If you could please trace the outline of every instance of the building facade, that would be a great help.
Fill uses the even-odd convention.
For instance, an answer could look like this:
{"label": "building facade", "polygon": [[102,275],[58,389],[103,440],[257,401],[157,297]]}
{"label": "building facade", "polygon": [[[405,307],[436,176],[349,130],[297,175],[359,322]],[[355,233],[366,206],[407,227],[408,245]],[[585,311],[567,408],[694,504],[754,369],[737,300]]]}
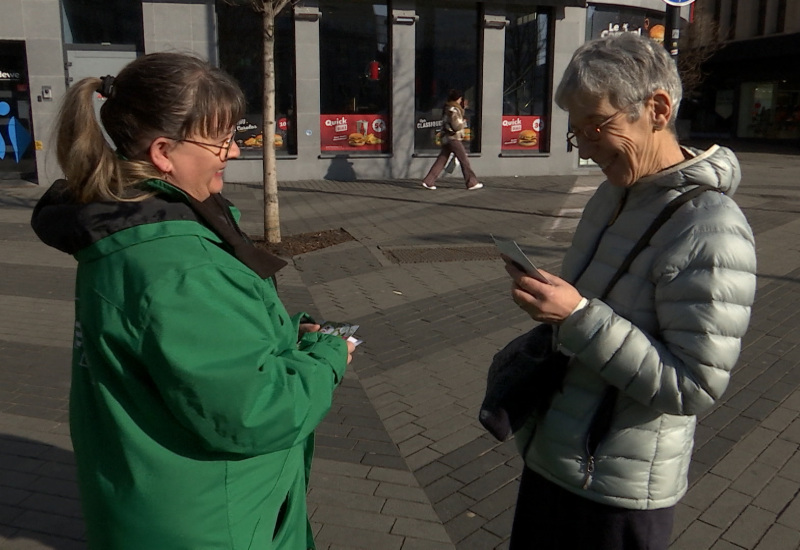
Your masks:
{"label": "building facade", "polygon": [[792,0],[697,0],[694,12],[695,18],[706,18],[711,24],[707,27],[710,31],[701,42],[715,41],[719,47],[703,66],[704,78],[702,85],[688,97],[682,108],[682,116],[692,120],[691,131],[693,136],[723,139],[755,140],[800,145],[800,22],[800,2]]}
{"label": "building facade", "polygon": [[[585,40],[610,33],[635,32],[655,36],[664,23],[665,3],[660,0],[595,1],[569,0],[514,1],[430,0],[306,0],[296,2],[276,18],[276,152],[279,180],[422,178],[439,149],[436,136],[444,97],[451,88],[462,90],[468,103],[469,132],[468,149],[473,167],[480,176],[576,174],[586,169],[566,143],[567,115],[553,104],[553,91],[573,51]],[[239,81],[248,99],[248,111],[237,128],[242,157],[227,163],[226,180],[239,182],[262,181],[261,60],[261,18],[247,6],[232,6],[221,0],[0,0],[0,132],[6,152],[0,160],[0,178],[24,177],[47,185],[59,176],[51,134],[59,102],[69,84],[87,76],[113,74],[138,55],[165,50],[193,52],[224,68]],[[688,20],[691,8],[684,7],[680,15]]]}

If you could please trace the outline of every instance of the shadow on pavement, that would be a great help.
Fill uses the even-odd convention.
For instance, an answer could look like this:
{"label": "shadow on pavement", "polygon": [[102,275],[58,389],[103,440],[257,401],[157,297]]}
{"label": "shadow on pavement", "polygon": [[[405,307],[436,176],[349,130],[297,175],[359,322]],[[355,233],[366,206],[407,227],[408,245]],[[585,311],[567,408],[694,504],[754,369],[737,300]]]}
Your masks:
{"label": "shadow on pavement", "polygon": [[[84,525],[81,513],[75,476],[74,456],[72,452],[43,442],[6,434],[0,434],[0,539],[0,548],[9,550],[42,547],[54,550],[85,550]],[[37,541],[42,546],[33,546],[31,541]]]}

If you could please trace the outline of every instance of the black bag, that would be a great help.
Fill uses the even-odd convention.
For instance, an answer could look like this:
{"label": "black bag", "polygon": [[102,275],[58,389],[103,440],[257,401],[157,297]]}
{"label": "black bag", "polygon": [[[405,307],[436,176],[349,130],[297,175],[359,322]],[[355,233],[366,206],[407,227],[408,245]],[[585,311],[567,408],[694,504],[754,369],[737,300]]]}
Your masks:
{"label": "black bag", "polygon": [[561,389],[569,357],[553,349],[553,326],[548,324],[541,324],[530,331],[516,338],[494,355],[487,377],[487,391],[479,413],[479,421],[498,441],[504,441],[513,433],[519,430],[532,412],[544,413],[549,407],[553,396]]}

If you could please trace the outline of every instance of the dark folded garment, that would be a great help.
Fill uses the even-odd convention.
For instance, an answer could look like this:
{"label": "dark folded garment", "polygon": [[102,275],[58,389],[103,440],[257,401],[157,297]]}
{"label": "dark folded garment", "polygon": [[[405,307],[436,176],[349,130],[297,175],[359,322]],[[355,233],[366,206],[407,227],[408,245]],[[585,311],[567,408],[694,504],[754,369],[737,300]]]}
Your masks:
{"label": "dark folded garment", "polygon": [[504,441],[521,427],[532,413],[545,413],[555,393],[561,390],[569,357],[553,349],[553,331],[551,325],[542,324],[513,340],[494,356],[488,372],[486,393],[480,410],[479,421],[498,441]]}

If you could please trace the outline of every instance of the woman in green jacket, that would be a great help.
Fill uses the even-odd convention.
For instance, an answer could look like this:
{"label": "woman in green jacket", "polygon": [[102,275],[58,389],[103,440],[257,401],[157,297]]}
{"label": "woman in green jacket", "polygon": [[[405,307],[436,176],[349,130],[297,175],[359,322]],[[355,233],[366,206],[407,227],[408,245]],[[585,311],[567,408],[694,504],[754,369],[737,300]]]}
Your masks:
{"label": "woman in green jacket", "polygon": [[[233,129],[245,106],[241,91],[230,77],[200,59],[181,54],[159,53],[137,58],[115,77],[87,78],[69,87],[57,123],[57,158],[67,178],[53,185],[34,210],[32,224],[42,241],[74,256],[78,262],[70,422],[89,548],[106,550],[141,549],[313,549],[305,499],[313,447],[313,431],[331,407],[332,395],[350,360],[354,345],[287,314],[276,293],[273,276],[286,262],[254,247],[238,227],[238,212],[220,194],[226,161],[239,155]],[[109,147],[93,113],[93,96],[98,92],[106,99],[101,109],[102,124],[116,149]]]}

